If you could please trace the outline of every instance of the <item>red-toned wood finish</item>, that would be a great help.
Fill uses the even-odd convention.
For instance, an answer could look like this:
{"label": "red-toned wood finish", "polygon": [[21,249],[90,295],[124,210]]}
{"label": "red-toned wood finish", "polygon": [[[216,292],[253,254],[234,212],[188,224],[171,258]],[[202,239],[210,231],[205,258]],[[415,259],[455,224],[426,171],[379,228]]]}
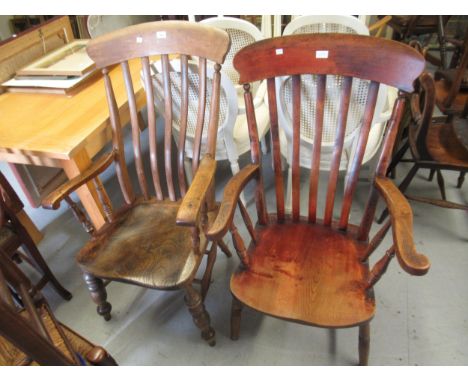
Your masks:
{"label": "red-toned wood finish", "polygon": [[[403,95],[398,98],[391,117],[377,168],[375,181],[370,188],[369,198],[361,222],[357,225],[349,224],[352,202],[373,116],[380,83],[398,87],[402,91],[413,92],[413,82],[424,69],[424,58],[409,47],[399,43],[371,37],[333,34],[291,36],[265,40],[244,48],[234,57],[234,65],[240,74],[240,82],[244,83],[246,106],[251,102],[248,82],[266,79],[268,83],[269,103],[272,133],[273,169],[275,177],[276,212],[267,214],[261,175],[260,154],[253,108],[247,108],[253,163],[243,168],[226,186],[218,216],[206,235],[214,241],[230,230],[241,264],[230,280],[233,299],[231,323],[231,335],[234,340],[239,336],[241,311],[243,305],[276,317],[305,324],[330,328],[359,326],[359,364],[367,364],[370,334],[369,323],[376,311],[373,286],[382,276],[395,255],[403,269],[411,274],[420,275],[429,271],[428,259],[415,251],[412,235],[412,214],[408,203],[393,184],[384,178],[405,104]],[[275,78],[279,76],[292,76],[293,152],[293,206],[291,215],[284,215],[284,196],[280,158],[275,91]],[[312,100],[302,99],[299,84],[302,74],[317,74],[316,111],[316,132],[310,173],[307,211],[300,211],[300,180],[297,169],[301,153],[298,138],[301,104]],[[342,80],[341,99],[338,105],[338,123],[323,216],[317,210],[321,135],[324,105],[327,101],[326,86],[327,75],[340,75]],[[338,166],[342,152],[354,76],[369,80],[369,89],[361,128],[356,137],[355,153],[350,165],[340,215],[335,194],[337,188]],[[253,239],[247,247],[233,222],[233,218],[240,192],[250,180],[254,180],[258,220],[256,228],[252,233],[251,223],[242,207],[240,212],[246,223],[250,235]],[[391,212],[391,219],[372,241],[368,237],[379,195],[382,195]],[[391,226],[394,242],[383,257],[370,267],[368,260]]]}

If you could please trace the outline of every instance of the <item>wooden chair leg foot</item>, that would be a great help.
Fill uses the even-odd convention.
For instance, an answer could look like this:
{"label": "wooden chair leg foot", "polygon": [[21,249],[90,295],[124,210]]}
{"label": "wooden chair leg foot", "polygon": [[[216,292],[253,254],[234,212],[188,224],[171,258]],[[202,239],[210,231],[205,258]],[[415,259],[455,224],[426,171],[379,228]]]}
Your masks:
{"label": "wooden chair leg foot", "polygon": [[112,306],[107,300],[107,293],[103,281],[99,278],[95,277],[88,273],[84,273],[83,279],[86,283],[92,299],[97,305],[97,313],[104,318],[105,321],[109,321],[111,318],[111,312]]}
{"label": "wooden chair leg foot", "polygon": [[242,314],[243,305],[237,298],[233,296],[232,302],[231,313],[231,331],[230,336],[231,340],[238,340],[240,334],[241,312]]}
{"label": "wooden chair leg foot", "polygon": [[370,343],[370,325],[371,324],[367,323],[362,325],[359,328],[359,365],[362,366],[367,366],[368,364],[369,353]]}
{"label": "wooden chair leg foot", "polygon": [[186,288],[185,302],[192,316],[193,320],[195,324],[201,331],[201,335],[203,339],[207,342],[209,346],[215,346],[216,342],[214,329],[210,325],[210,319],[209,315],[204,306],[201,294],[189,284]]}

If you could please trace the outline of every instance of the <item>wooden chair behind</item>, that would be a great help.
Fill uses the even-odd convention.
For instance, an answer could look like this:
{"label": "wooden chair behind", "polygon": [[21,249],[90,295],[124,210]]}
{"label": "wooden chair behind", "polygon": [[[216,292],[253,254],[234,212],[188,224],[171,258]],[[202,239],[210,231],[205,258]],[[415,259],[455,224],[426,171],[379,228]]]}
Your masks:
{"label": "wooden chair behind", "polygon": [[57,321],[46,301],[15,264],[0,250],[0,365],[40,365],[55,366],[78,365],[117,365],[112,357],[101,347],[97,347],[66,326]]}

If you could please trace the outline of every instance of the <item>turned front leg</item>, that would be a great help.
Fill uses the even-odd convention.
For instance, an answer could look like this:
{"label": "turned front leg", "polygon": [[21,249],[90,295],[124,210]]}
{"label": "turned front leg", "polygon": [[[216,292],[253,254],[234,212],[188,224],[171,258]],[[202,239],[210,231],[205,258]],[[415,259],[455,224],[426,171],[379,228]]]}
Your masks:
{"label": "turned front leg", "polygon": [[209,315],[204,307],[203,300],[200,293],[191,285],[187,285],[186,288],[185,302],[192,316],[193,320],[195,324],[201,331],[201,336],[210,346],[214,346],[216,343],[215,337],[215,333],[214,329],[210,325],[210,319]]}
{"label": "turned front leg", "polygon": [[111,318],[111,312],[112,306],[107,300],[107,293],[103,281],[99,278],[95,277],[88,273],[84,273],[83,278],[86,283],[92,299],[97,305],[97,313],[103,317],[108,322]]}

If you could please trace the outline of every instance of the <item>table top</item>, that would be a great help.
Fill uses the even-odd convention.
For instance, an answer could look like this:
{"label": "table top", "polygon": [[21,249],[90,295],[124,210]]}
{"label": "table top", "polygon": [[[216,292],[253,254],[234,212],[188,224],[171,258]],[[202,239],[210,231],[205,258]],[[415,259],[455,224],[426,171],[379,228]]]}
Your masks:
{"label": "table top", "polygon": [[[14,156],[33,156],[57,159],[70,159],[86,145],[94,136],[110,126],[108,107],[105,94],[104,81],[100,74],[88,82],[82,89],[72,96],[53,94],[4,93],[0,95],[0,160],[14,161]],[[128,104],[122,71],[120,65],[110,70],[110,75],[113,85],[117,104],[122,113],[124,109],[128,110]],[[129,63],[138,107],[145,103],[144,90],[140,80],[140,73],[141,65],[139,60],[133,60]]]}

